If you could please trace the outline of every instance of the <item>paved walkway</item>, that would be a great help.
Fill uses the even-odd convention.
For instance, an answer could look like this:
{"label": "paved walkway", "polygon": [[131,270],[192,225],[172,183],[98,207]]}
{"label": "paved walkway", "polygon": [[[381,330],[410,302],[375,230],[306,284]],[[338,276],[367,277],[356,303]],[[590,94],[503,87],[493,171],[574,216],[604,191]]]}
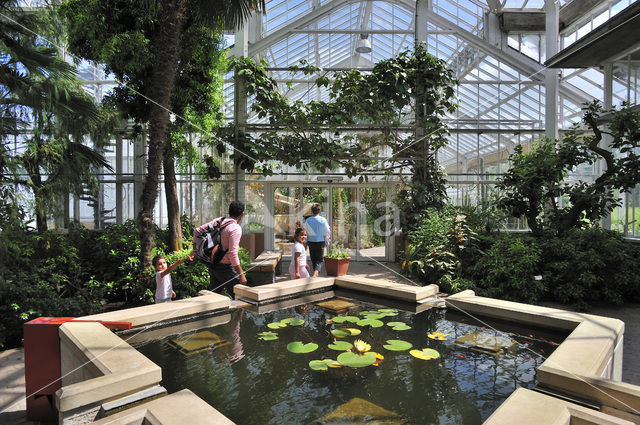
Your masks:
{"label": "paved walkway", "polygon": [[[35,422],[26,420],[26,405],[24,397],[25,391],[23,349],[13,349],[0,352],[0,425],[46,425]],[[625,322],[625,332],[623,354],[623,381],[638,385],[640,385],[640,364],[637,360],[637,355],[640,344],[640,304],[628,304],[623,306],[599,307],[593,309],[590,313],[605,316],[619,318]],[[405,283],[411,283],[398,274],[398,264],[371,262],[351,262],[349,269],[349,274],[358,274],[375,279],[385,279]],[[283,271],[288,270],[288,262],[284,262],[283,267]],[[566,307],[553,304],[544,304],[553,307],[562,308]],[[287,275],[278,277],[278,281],[288,279]]]}

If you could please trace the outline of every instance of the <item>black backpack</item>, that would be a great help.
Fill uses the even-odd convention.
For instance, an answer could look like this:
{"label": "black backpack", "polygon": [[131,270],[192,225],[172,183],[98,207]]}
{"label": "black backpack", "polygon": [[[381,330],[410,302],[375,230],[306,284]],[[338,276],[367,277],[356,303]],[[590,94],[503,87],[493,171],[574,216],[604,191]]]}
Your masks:
{"label": "black backpack", "polygon": [[209,265],[217,265],[228,251],[228,249],[223,249],[221,240],[222,230],[233,222],[232,221],[222,224],[227,217],[222,217],[219,221],[214,224],[210,223],[206,229],[200,235],[196,237],[195,248],[194,252],[197,258]]}

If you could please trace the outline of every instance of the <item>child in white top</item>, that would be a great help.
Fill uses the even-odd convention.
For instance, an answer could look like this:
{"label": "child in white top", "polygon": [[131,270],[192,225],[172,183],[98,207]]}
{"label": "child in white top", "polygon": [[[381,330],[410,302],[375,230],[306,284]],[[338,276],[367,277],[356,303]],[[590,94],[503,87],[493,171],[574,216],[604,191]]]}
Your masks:
{"label": "child in white top", "polygon": [[306,248],[304,244],[306,242],[307,236],[306,231],[302,228],[297,228],[295,232],[294,241],[294,245],[292,249],[292,255],[291,264],[289,268],[289,271],[291,279],[308,278],[309,276],[309,267],[306,262]]}
{"label": "child in white top", "polygon": [[[156,272],[156,280],[155,303],[160,303],[171,302],[176,295],[172,288],[172,282],[170,273],[183,263],[183,259],[178,259],[176,263],[168,266],[166,260],[163,256],[158,255],[153,258],[152,263],[154,265]],[[194,257],[193,252],[188,258],[191,261]]]}

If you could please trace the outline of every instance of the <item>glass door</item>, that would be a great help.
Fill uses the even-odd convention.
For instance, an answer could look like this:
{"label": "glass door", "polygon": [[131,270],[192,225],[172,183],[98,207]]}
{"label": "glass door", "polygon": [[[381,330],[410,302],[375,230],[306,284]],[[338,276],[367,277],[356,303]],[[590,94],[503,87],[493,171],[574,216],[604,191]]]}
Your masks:
{"label": "glass door", "polygon": [[283,256],[290,256],[293,243],[293,238],[296,227],[301,226],[300,188],[288,186],[279,186],[274,188],[273,193],[273,209],[274,249],[282,251]]}
{"label": "glass door", "polygon": [[389,233],[390,222],[388,213],[387,192],[384,187],[366,187],[364,188],[359,188],[358,229],[358,236],[359,246],[358,257],[363,260],[367,260],[386,261],[386,240]]}
{"label": "glass door", "polygon": [[321,205],[321,216],[326,218],[331,229],[331,244],[341,244],[349,251],[352,261],[386,261],[389,253],[389,244],[393,221],[390,217],[387,189],[383,187],[344,186],[299,184],[289,185],[285,184],[271,185],[273,196],[273,249],[281,250],[284,256],[290,256],[293,243],[293,237],[296,227],[303,226],[306,219],[312,215],[311,208],[315,202]]}
{"label": "glass door", "polygon": [[357,222],[356,209],[357,203],[356,201],[357,191],[355,187],[332,187],[332,211],[330,224],[332,232],[332,244],[342,244],[349,252],[352,259],[357,260],[356,256],[358,248]]}
{"label": "glass door", "polygon": [[314,203],[318,203],[321,207],[321,211],[319,215],[325,217],[328,221],[327,211],[329,211],[329,187],[325,186],[318,187],[302,187],[302,217],[304,222],[309,217],[313,215],[311,208]]}

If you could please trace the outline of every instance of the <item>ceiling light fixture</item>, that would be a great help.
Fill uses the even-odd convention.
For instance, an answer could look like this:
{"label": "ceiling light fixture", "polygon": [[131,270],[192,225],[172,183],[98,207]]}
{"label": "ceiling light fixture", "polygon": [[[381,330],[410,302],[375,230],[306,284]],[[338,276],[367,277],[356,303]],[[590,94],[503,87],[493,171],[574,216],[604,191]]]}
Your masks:
{"label": "ceiling light fixture", "polygon": [[360,38],[357,41],[355,51],[359,53],[370,53],[372,50],[372,46],[370,41],[368,38],[368,34],[360,34]]}

